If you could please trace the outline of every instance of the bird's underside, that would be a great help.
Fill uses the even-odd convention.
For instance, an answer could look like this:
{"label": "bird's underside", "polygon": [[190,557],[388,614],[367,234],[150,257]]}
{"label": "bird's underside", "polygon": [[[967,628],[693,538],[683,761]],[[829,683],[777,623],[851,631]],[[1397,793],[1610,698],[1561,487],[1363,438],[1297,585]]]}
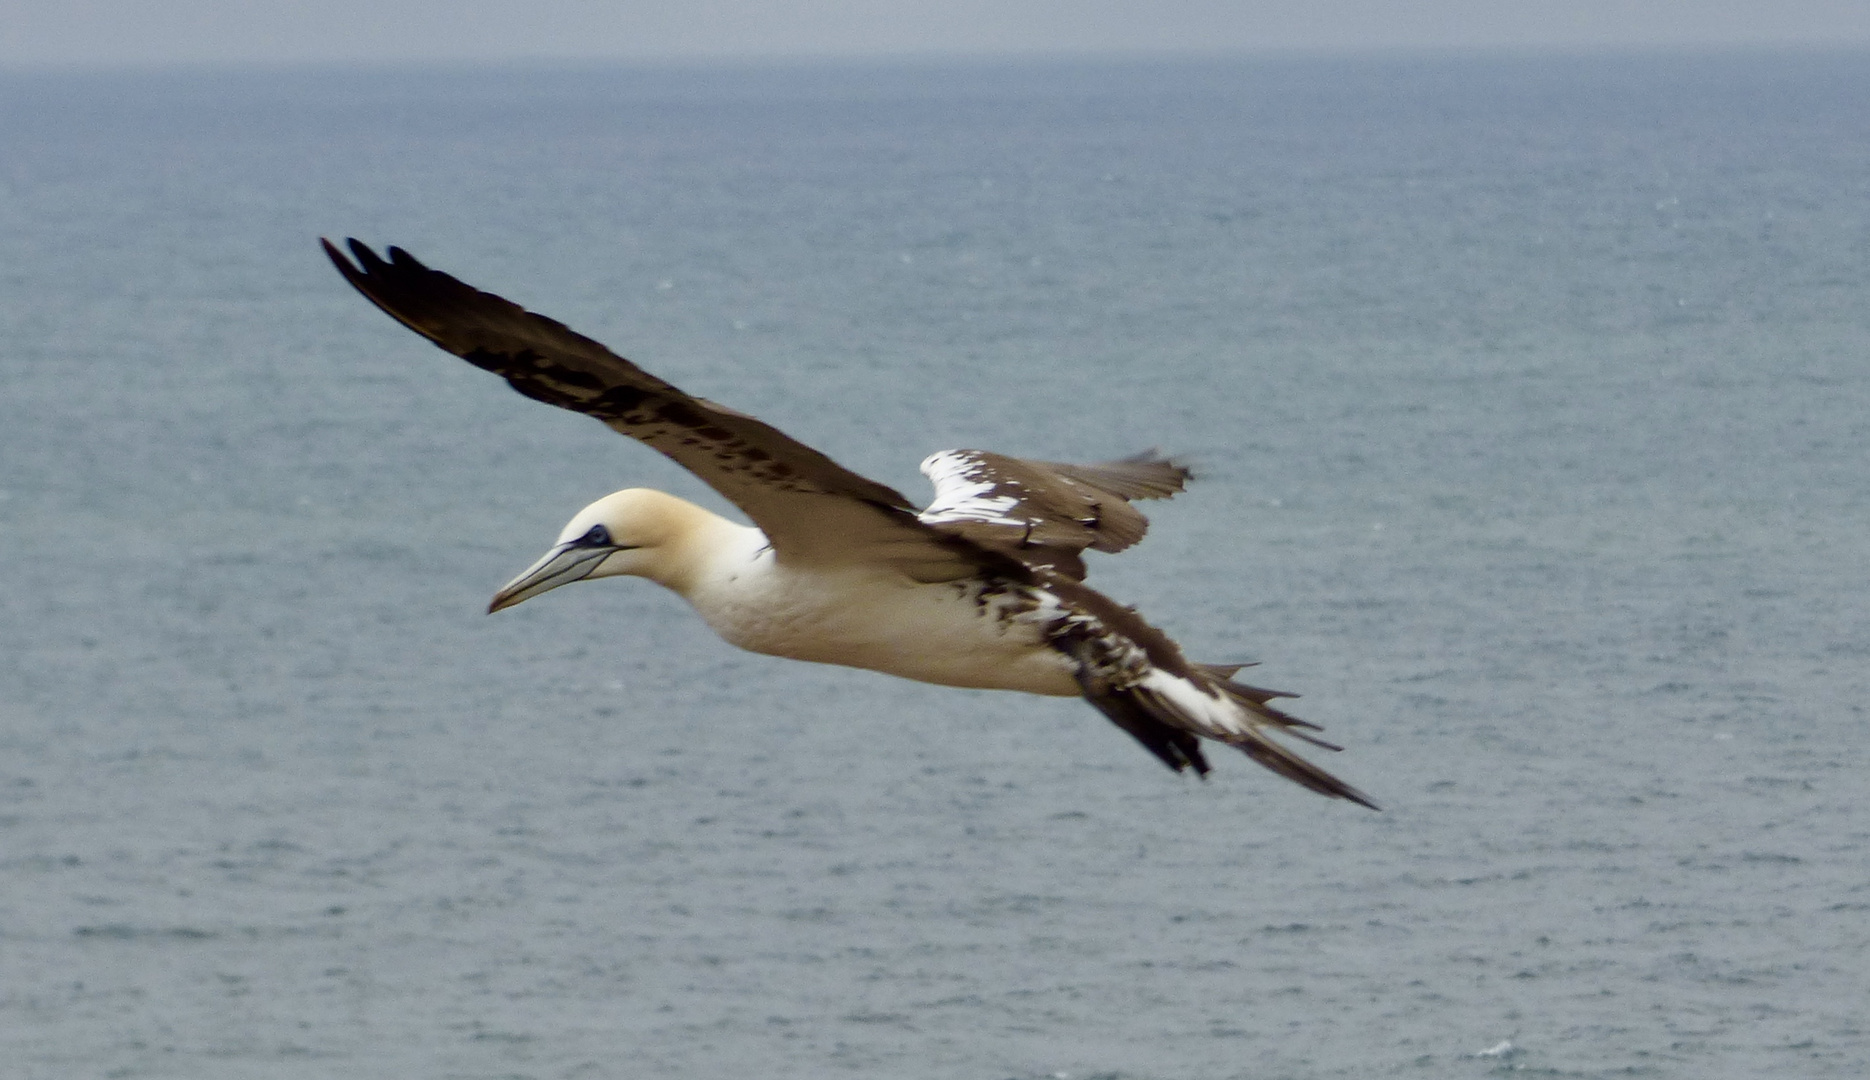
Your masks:
{"label": "bird's underside", "polygon": [[[391,246],[386,260],[352,239],[352,261],[327,241],[323,248],[346,279],[385,312],[442,348],[504,378],[521,394],[592,417],[672,458],[743,510],[764,534],[780,570],[804,575],[849,567],[889,571],[913,583],[1013,590],[1029,598],[1044,643],[1069,661],[1081,695],[1172,769],[1209,772],[1200,740],[1222,741],[1308,789],[1376,808],[1367,797],[1269,737],[1275,731],[1332,751],[1338,748],[1308,733],[1318,729],[1268,704],[1287,695],[1233,681],[1238,666],[1191,664],[1171,640],[1132,611],[1083,584],[1085,548],[1116,553],[1141,540],[1148,523],[1130,502],[1179,494],[1190,475],[1186,467],[1152,452],[1089,467],[1029,460],[974,450],[943,451],[922,462],[936,490],[934,500],[920,512],[897,491],[858,475],[758,419],[684,393],[582,335],[495,295],[474,289]],[[572,536],[553,551],[570,560],[579,541]]]}

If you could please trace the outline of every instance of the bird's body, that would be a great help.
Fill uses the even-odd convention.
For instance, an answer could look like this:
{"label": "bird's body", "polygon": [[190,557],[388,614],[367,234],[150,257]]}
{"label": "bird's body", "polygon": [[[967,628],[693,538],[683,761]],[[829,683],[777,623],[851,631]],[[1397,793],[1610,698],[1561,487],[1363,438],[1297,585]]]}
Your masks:
{"label": "bird's body", "polygon": [[725,641],[747,650],[785,658],[861,668],[944,686],[1018,691],[1051,696],[1076,696],[1080,691],[1070,662],[1045,641],[1044,612],[1021,585],[993,580],[922,583],[870,568],[790,568],[779,562],[768,549],[745,564],[743,571],[714,578],[685,596],[701,616]]}
{"label": "bird's body", "polygon": [[863,668],[939,685],[1069,696],[1080,693],[1068,660],[1048,646],[1029,591],[1011,582],[988,579],[925,583],[873,564],[794,565],[782,559],[760,529],[736,524],[693,504],[661,492],[635,488],[612,496],[566,529],[581,536],[602,518],[654,516],[680,524],[677,538],[656,548],[681,554],[634,571],[679,593],[722,639],[744,650],[785,658]]}
{"label": "bird's body", "polygon": [[525,395],[592,416],[681,463],[748,513],[755,525],[740,525],[670,494],[630,488],[599,499],[570,520],[553,549],[494,596],[495,611],[575,580],[624,575],[648,578],[682,595],[721,638],[745,650],[793,659],[862,668],[938,685],[1083,697],[1174,770],[1210,771],[1199,740],[1222,741],[1311,790],[1373,806],[1367,797],[1267,736],[1276,731],[1331,750],[1310,725],[1267,704],[1285,695],[1232,681],[1239,665],[1191,664],[1172,641],[1131,610],[1083,584],[1083,550],[1120,551],[1141,539],[1148,524],[1129,502],[1178,494],[1190,474],[1182,465],[1150,453],[1090,466],[1025,460],[974,450],[943,451],[922,462],[937,494],[920,513],[895,491],[849,471],[757,419],[683,393],[586,337],[424,266],[394,247],[387,262],[353,240],[354,265],[327,242],[327,253],[349,281],[386,312],[446,350],[501,375]]}

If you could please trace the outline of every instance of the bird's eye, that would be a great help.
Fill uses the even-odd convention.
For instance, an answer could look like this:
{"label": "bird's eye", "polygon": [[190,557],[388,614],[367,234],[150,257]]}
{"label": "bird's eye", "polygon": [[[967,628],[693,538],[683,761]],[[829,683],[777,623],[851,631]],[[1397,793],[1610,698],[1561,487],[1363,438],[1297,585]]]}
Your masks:
{"label": "bird's eye", "polygon": [[600,524],[592,527],[583,537],[581,541],[581,545],[594,547],[605,546],[612,546],[610,534],[604,525]]}

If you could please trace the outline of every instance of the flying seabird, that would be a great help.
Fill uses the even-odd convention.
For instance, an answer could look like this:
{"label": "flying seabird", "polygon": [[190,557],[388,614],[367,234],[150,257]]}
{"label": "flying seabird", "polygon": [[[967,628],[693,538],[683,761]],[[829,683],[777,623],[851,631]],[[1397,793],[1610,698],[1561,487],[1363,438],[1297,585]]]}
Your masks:
{"label": "flying seabird", "polygon": [[1323,794],[1377,808],[1368,797],[1269,737],[1276,732],[1331,751],[1341,749],[1309,733],[1319,729],[1270,705],[1285,694],[1232,680],[1240,665],[1192,664],[1169,638],[1127,607],[1084,585],[1084,549],[1118,552],[1141,540],[1148,523],[1130,501],[1171,497],[1191,478],[1187,468],[1153,451],[1092,466],[1025,460],[977,450],[939,451],[920,465],[935,487],[935,499],[920,512],[896,490],[858,475],[758,419],[683,392],[564,325],[428,267],[397,247],[387,248],[387,260],[353,238],[350,260],[327,240],[322,246],[345,279],[383,311],[441,348],[502,377],[525,396],[587,415],[667,455],[742,509],[755,525],[748,528],[659,490],[625,489],[599,499],[573,517],[549,552],[494,595],[494,612],[574,581],[621,575],[645,577],[679,593],[724,640],[751,652],[868,669],[939,685],[1083,697],[1174,771],[1210,772],[1201,739],[1232,745],[1272,771]]}

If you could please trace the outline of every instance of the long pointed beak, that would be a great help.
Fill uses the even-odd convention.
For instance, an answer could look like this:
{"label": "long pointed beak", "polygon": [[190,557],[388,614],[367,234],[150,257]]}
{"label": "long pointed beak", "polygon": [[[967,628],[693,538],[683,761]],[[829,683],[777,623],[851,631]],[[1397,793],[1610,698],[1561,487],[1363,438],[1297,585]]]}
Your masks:
{"label": "long pointed beak", "polygon": [[604,559],[618,549],[610,546],[591,546],[572,541],[557,546],[502,588],[492,599],[488,611],[493,613],[560,586],[585,578],[595,571]]}

